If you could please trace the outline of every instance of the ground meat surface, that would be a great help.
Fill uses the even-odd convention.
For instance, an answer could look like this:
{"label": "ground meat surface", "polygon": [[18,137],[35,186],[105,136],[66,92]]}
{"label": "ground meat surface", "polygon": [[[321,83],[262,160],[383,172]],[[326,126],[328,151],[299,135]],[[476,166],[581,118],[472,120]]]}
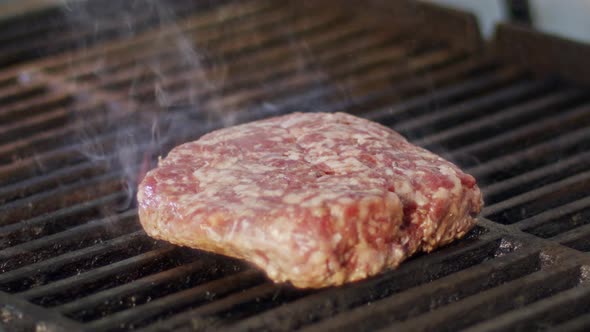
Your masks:
{"label": "ground meat surface", "polygon": [[295,113],[288,115],[254,122],[214,131],[196,141],[177,146],[143,179],[138,192],[139,214],[142,225],[150,236],[177,244],[245,259],[263,269],[272,280],[279,282],[288,281],[299,287],[324,287],[362,279],[398,265],[405,259],[419,251],[427,252],[461,237],[474,226],[475,218],[482,206],[482,196],[473,177],[464,173],[453,164],[426,150],[411,144],[399,134],[379,124],[344,113]]}

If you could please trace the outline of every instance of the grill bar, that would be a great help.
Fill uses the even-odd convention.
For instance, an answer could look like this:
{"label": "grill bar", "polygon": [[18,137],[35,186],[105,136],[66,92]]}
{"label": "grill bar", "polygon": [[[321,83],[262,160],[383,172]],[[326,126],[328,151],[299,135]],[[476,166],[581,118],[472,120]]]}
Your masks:
{"label": "grill bar", "polygon": [[[476,264],[486,257],[487,254],[497,249],[500,243],[498,240],[494,242],[486,242],[482,243],[478,242],[474,245],[462,248],[458,248],[458,250],[450,256],[438,257],[432,257],[432,264],[438,267],[431,270],[432,275],[444,275],[467,266]],[[371,296],[368,288],[366,290],[360,289],[350,289],[355,293],[346,295],[344,294],[337,294],[341,297],[344,296],[341,301],[353,301],[358,302],[368,295]],[[398,282],[392,282],[400,288],[404,286],[401,281],[414,283],[421,282],[413,277],[421,266],[417,266],[412,270],[406,272],[407,279],[400,275]],[[311,297],[305,304],[315,306],[318,304]],[[295,307],[286,310],[292,310],[296,308],[307,308],[301,303],[297,303]],[[452,266],[448,266],[449,262],[457,262]],[[424,275],[424,278],[429,278],[429,275]],[[370,284],[366,287],[372,287]],[[380,294],[381,297],[386,294]],[[110,294],[112,297],[114,294]]]}
{"label": "grill bar", "polygon": [[569,231],[553,238],[556,241],[565,245],[576,249],[584,252],[590,251],[590,239],[588,235],[590,228],[588,225],[585,225]]}
{"label": "grill bar", "polygon": [[[84,150],[83,146],[77,149],[76,149],[70,146],[67,149],[75,153],[78,151],[76,150]],[[12,168],[16,170],[22,171],[22,164],[21,167],[17,168]],[[37,158],[46,158],[44,157],[38,156]],[[62,150],[63,151],[57,150],[61,152],[67,152]],[[36,160],[31,160],[31,163],[35,161]],[[47,161],[45,160],[42,162],[47,163]],[[15,174],[11,174],[13,178]]]}
{"label": "grill bar", "polygon": [[[466,138],[491,137],[482,142],[475,142],[468,145],[461,146],[460,149],[452,151],[456,154],[485,155],[493,148],[496,141],[502,142],[503,136],[494,136],[495,133],[488,128],[498,125],[499,126],[513,126],[526,122],[536,115],[545,113],[551,109],[562,109],[565,104],[574,102],[582,96],[582,92],[575,90],[566,90],[556,92],[522,105],[506,108],[497,113],[491,114],[485,116],[478,120],[472,121],[466,125],[457,127],[429,136],[420,140],[420,144],[426,146],[432,146],[432,144],[444,144],[451,147],[457,146],[460,142]],[[483,146],[489,150],[479,154],[478,147]],[[517,135],[511,135],[511,139],[518,139]]]}
{"label": "grill bar", "polygon": [[[28,97],[29,100],[35,100],[47,107],[48,108],[39,114],[29,115],[22,119],[15,119],[8,124],[0,127],[0,132],[2,135],[2,143],[5,144],[15,140],[10,138],[10,132],[21,129],[26,130],[31,127],[37,125],[39,129],[43,125],[51,127],[51,121],[55,121],[55,119],[63,119],[62,124],[67,122],[68,116],[72,116],[73,110],[73,106],[77,106],[76,103],[71,96],[67,96],[68,100],[63,105],[53,106],[51,100],[49,101],[41,99],[47,97],[47,93],[42,96]],[[88,114],[93,115],[98,109],[98,104],[94,103],[89,103],[75,108],[81,114]],[[34,130],[28,130],[30,131],[20,133],[27,136],[34,133]]]}
{"label": "grill bar", "polygon": [[563,322],[569,318],[574,317],[578,314],[583,314],[590,303],[590,289],[586,286],[584,287],[577,287],[568,291],[564,291],[549,299],[542,300],[535,303],[518,311],[514,311],[498,317],[492,322],[488,322],[476,325],[467,330],[471,332],[476,331],[505,331],[509,329],[531,330],[543,328],[548,322],[555,323]]}
{"label": "grill bar", "polygon": [[[345,72],[337,74],[340,76],[341,74],[342,76],[347,75],[352,75],[352,71],[351,73],[350,73]],[[313,83],[318,84],[317,80],[315,81],[312,79],[305,83],[309,84]],[[299,84],[301,85],[296,85],[299,90],[305,86],[304,84]],[[357,78],[358,80],[362,80],[364,78]],[[253,92],[256,93],[262,93],[262,91],[258,92]],[[274,91],[276,95],[277,92],[278,91]],[[355,72],[359,70],[357,68],[357,70]],[[218,106],[216,105],[214,104],[214,106]],[[393,73],[389,73],[392,74],[393,76]],[[381,65],[383,65],[382,63]],[[365,74],[366,76],[366,73]]]}
{"label": "grill bar", "polygon": [[[84,265],[80,262],[85,259],[90,261],[89,268],[100,265],[93,265],[101,263],[95,259],[106,254],[110,255],[114,258],[124,259],[126,252],[132,253],[142,249],[142,245],[148,244],[147,248],[151,245],[142,231],[133,233],[109,240],[87,248],[73,252],[64,254],[53,258],[19,268],[5,273],[0,276],[0,287],[5,290],[16,291],[20,291],[26,289],[38,279],[42,281],[43,279],[36,277],[40,274],[57,274],[62,275],[65,271],[64,267],[75,263]],[[23,279],[30,280],[29,282],[23,282]],[[135,248],[129,247],[133,245],[138,245]]]}
{"label": "grill bar", "polygon": [[[417,272],[424,267],[418,266],[410,267],[400,275],[385,275],[371,280],[358,288],[347,288],[340,290],[330,290],[313,294],[298,301],[284,305],[276,309],[276,317],[274,311],[270,311],[268,315],[257,316],[266,323],[271,319],[277,319],[287,313],[291,316],[289,324],[302,324],[301,320],[316,319],[334,312],[336,310],[344,310],[359,303],[386,296],[398,290],[424,283],[431,279],[443,276],[476,264],[482,260],[498,248],[499,242],[478,242],[473,245],[459,248],[451,252],[451,256],[441,257],[432,257],[431,267],[426,273],[420,274],[421,278],[416,279]],[[451,261],[456,262],[452,267],[444,264]],[[185,320],[190,319],[190,314],[185,316]],[[326,299],[330,299],[330,305],[326,304]]]}
{"label": "grill bar", "polygon": [[[534,137],[541,139],[556,133],[560,129],[567,128],[576,129],[577,126],[584,126],[590,113],[587,104],[578,109],[575,109],[570,112],[564,112],[558,116],[548,118],[548,119],[536,122],[535,126],[525,126],[506,134],[495,136],[494,138],[481,143],[477,143],[466,146],[457,151],[456,153],[461,153],[481,156],[488,155],[491,157],[495,156],[494,151],[502,147],[515,146],[514,151],[520,147],[519,142],[527,138]],[[559,119],[560,125],[556,126],[555,121]],[[511,152],[507,148],[503,149]]]}
{"label": "grill bar", "polygon": [[[323,330],[352,329],[371,330],[379,327],[370,323],[382,324],[393,318],[390,312],[396,312],[396,319],[403,311],[416,310],[419,306],[427,303],[422,300],[426,297],[433,298],[432,292],[457,292],[458,290],[449,288],[449,285],[463,285],[462,291],[466,293],[472,292],[474,293],[485,289],[485,285],[492,287],[495,282],[504,281],[521,276],[521,274],[532,272],[538,268],[537,257],[528,253],[520,253],[515,256],[511,255],[505,259],[501,258],[460,270],[447,276],[442,275],[421,292],[414,292],[405,297],[401,294],[396,294],[383,300],[372,302],[373,309],[369,312],[361,308],[357,310],[347,311],[323,321],[319,324],[308,326],[312,330]],[[309,312],[317,312],[318,308],[294,308],[300,304],[296,302],[291,306],[275,310],[253,318],[231,328],[236,331],[243,330],[254,330],[264,328],[280,329],[285,328],[283,319],[292,318],[295,309],[302,315]],[[487,278],[498,278],[498,271],[502,271],[498,281],[488,280]],[[447,298],[447,295],[439,294],[439,298]],[[276,319],[271,326],[270,319]],[[323,310],[334,310],[334,308],[327,308]],[[465,287],[476,287],[470,290]],[[384,317],[375,318],[379,314]],[[288,328],[298,328],[296,325]],[[282,311],[282,316],[278,311]]]}
{"label": "grill bar", "polygon": [[[44,56],[62,53],[75,49],[92,46],[110,40],[126,40],[131,35],[147,30],[154,30],[163,23],[172,24],[172,17],[181,20],[186,16],[202,10],[209,11],[213,7],[229,2],[221,1],[213,3],[197,3],[189,1],[177,1],[173,0],[163,4],[147,4],[141,8],[133,8],[134,4],[115,1],[106,1],[97,6],[96,4],[80,3],[73,4],[70,11],[55,7],[49,10],[38,21],[34,16],[29,18],[36,23],[30,25],[28,14],[23,17],[17,16],[16,19],[2,22],[3,29],[12,34],[15,22],[20,25],[21,32],[16,31],[15,35],[7,39],[2,49],[3,55],[0,59],[1,65],[17,64]],[[85,19],[81,19],[79,12],[84,12],[83,16],[95,15],[94,20],[101,23],[95,25]],[[161,9],[166,6],[173,9],[164,13],[156,7]],[[48,58],[42,59],[38,62],[43,62]],[[48,59],[55,60],[56,56]],[[244,8],[248,7],[245,3]]]}
{"label": "grill bar", "polygon": [[[81,329],[81,325],[72,320],[64,317],[53,311],[42,308],[32,304],[21,298],[0,291],[0,295],[3,303],[10,303],[10,308],[3,304],[3,314],[5,323],[11,323],[12,326],[30,330],[38,328],[52,328],[57,329],[62,328],[70,329],[73,331]],[[39,324],[38,322],[44,322],[43,324]],[[27,313],[24,315],[21,313]]]}
{"label": "grill bar", "polygon": [[146,331],[158,331],[163,329],[167,329],[179,327],[185,324],[187,315],[191,317],[198,317],[191,319],[191,323],[198,326],[201,321],[210,326],[210,321],[200,317],[206,317],[219,312],[227,311],[236,306],[256,301],[256,299],[272,296],[273,293],[277,292],[277,286],[270,284],[263,284],[242,292],[212,303],[173,317],[167,320],[154,324],[146,329]]}
{"label": "grill bar", "polygon": [[[566,227],[575,227],[586,222],[581,214],[579,220],[571,216],[590,207],[590,198],[586,197],[547,211],[524,220],[516,224],[522,229],[541,237],[549,237],[557,234],[554,232],[562,232],[568,228]],[[565,225],[561,225],[562,220]]]}
{"label": "grill bar", "polygon": [[498,172],[509,167],[515,167],[523,163],[538,160],[541,156],[556,155],[556,151],[564,152],[573,150],[579,150],[582,146],[576,144],[587,142],[590,131],[586,128],[582,128],[560,136],[543,143],[532,146],[527,149],[512,153],[471,168],[468,168],[467,171],[475,176],[484,177],[494,172]]}
{"label": "grill bar", "polygon": [[[89,199],[96,198],[105,194],[112,193],[121,189],[121,172],[116,172],[87,181],[44,192],[27,198],[6,203],[0,210],[0,225],[5,225],[29,218],[35,217],[43,213],[53,211],[65,205],[69,205],[86,201]],[[57,201],[53,199],[57,194],[62,198]]]}
{"label": "grill bar", "polygon": [[72,173],[68,172],[66,173],[70,174]]}
{"label": "grill bar", "polygon": [[[213,29],[216,24],[212,22],[207,25],[201,25],[194,29],[187,28],[185,38],[197,38],[200,43],[207,44],[211,42],[218,42],[231,35],[232,32],[240,33],[246,35],[261,28],[276,25],[279,21],[292,19],[293,15],[277,7],[265,7],[259,12],[254,12],[249,20],[244,17],[236,17],[224,23],[225,30],[217,30]],[[163,52],[159,49],[153,47],[153,38],[159,39],[163,37],[157,35],[151,34],[152,40],[151,40],[135,46],[145,52],[138,54],[134,49],[130,49],[128,43],[126,48],[101,54],[102,55],[117,56],[113,58],[109,58],[107,64],[101,66],[99,72],[114,74],[110,77],[115,81],[126,74],[125,70],[138,64],[143,60],[149,60],[156,56],[162,55],[175,56],[175,52],[171,51]],[[95,61],[99,59],[96,55],[88,59],[81,59],[80,63],[75,67],[75,72],[72,72],[69,78],[83,81],[90,79],[96,78],[97,72]],[[175,38],[177,36],[172,35],[167,37]],[[179,34],[178,30],[175,34]]]}
{"label": "grill bar", "polygon": [[[127,298],[135,296],[144,292],[153,293],[148,291],[153,287],[158,286],[163,287],[172,283],[187,280],[192,276],[205,274],[206,268],[211,262],[205,259],[186,264],[145,277],[136,280],[101,292],[66,303],[57,307],[59,311],[68,315],[76,315],[76,313],[86,313],[99,308],[113,298],[120,299],[120,302]],[[113,310],[113,308],[108,309]]]}
{"label": "grill bar", "polygon": [[[90,222],[83,225],[69,229],[66,231],[5,249],[0,252],[0,259],[2,262],[4,272],[20,266],[20,264],[31,264],[30,259],[33,262],[37,261],[40,257],[45,258],[54,256],[70,250],[84,247],[102,240],[128,233],[133,230],[137,230],[138,226],[134,219],[122,218],[111,218],[111,220],[100,220],[97,222]],[[54,244],[59,242],[59,247]]]}
{"label": "grill bar", "polygon": [[105,162],[96,162],[91,165],[87,163],[77,164],[73,166],[62,168],[53,173],[49,176],[42,177],[38,177],[20,182],[0,188],[0,200],[8,201],[32,195],[55,184],[63,184],[77,180],[82,177],[86,177],[100,172],[100,170],[106,169],[108,164]]}
{"label": "grill bar", "polygon": [[[434,104],[442,104],[446,101],[463,98],[471,94],[476,94],[499,85],[507,83],[518,79],[520,73],[511,68],[498,73],[496,72],[476,78],[469,78],[455,84],[428,92],[428,96],[420,95],[413,98],[409,98],[395,105],[369,111],[363,114],[364,117],[377,121],[383,121],[386,123],[393,123],[396,121],[403,121],[404,117],[399,115],[406,114],[419,115],[415,110],[420,110],[427,111],[428,107]],[[450,74],[449,77],[454,77]]]}
{"label": "grill bar", "polygon": [[85,219],[115,211],[118,205],[127,198],[128,194],[121,192],[112,194],[72,206],[68,209],[64,210],[60,210],[27,220],[27,223],[15,223],[1,227],[0,229],[3,239],[0,246],[2,249],[61,231],[73,226],[83,223]]}
{"label": "grill bar", "polygon": [[[55,138],[55,133],[50,133],[49,135],[45,133],[41,133],[43,134],[39,136],[42,137],[47,137],[53,139]],[[22,150],[22,145],[18,145],[15,147],[11,147],[13,148],[9,151],[13,151],[17,148],[20,150]],[[59,132],[65,132],[62,130],[60,129]],[[38,143],[38,141],[35,141],[35,143]],[[336,57],[337,55],[339,53],[336,53]],[[66,132],[68,132],[69,131],[64,131]],[[359,46],[362,47],[362,45]],[[250,83],[252,83],[251,81]],[[86,120],[85,122],[87,122]]]}
{"label": "grill bar", "polygon": [[[273,48],[269,48],[262,52],[258,52],[247,57],[236,58],[233,62],[236,68],[231,71],[239,70],[240,65],[244,68],[266,65],[270,69],[244,73],[234,77],[220,86],[206,86],[199,90],[197,99],[208,97],[215,93],[227,92],[247,87],[258,82],[280,78],[290,74],[296,74],[301,68],[301,64],[296,61],[289,61],[293,56],[289,49],[285,50],[284,45],[280,45]],[[346,55],[350,56],[352,52],[365,50],[384,43],[384,38],[379,35],[370,35],[371,38],[360,40],[353,39],[361,31],[340,37],[341,31],[350,27],[347,25],[337,30],[329,30],[325,35],[320,30],[305,40],[309,47],[319,47],[318,54],[313,54],[314,60],[318,62],[330,61]],[[200,77],[200,72],[186,72],[184,73],[176,73],[166,82],[162,83],[162,90],[171,90],[185,86],[195,80],[195,76]],[[153,100],[154,87],[148,84],[135,88],[134,93],[135,98],[139,100]],[[339,32],[334,39],[330,39],[335,32]],[[352,43],[351,47],[346,47],[346,43]],[[335,44],[342,47],[329,47]]]}
{"label": "grill bar", "polygon": [[[522,205],[529,202],[537,204],[550,204],[545,206],[550,208],[553,207],[566,197],[579,191],[583,193],[588,190],[588,182],[590,178],[590,172],[584,172],[565,179],[542,187],[538,189],[514,197],[497,204],[486,207],[482,212],[484,216],[491,216],[500,214],[500,212],[505,213],[505,211],[515,206]],[[532,205],[528,210],[527,214],[534,213],[535,209]],[[555,196],[561,196],[558,200]],[[548,202],[549,199],[553,202]]]}
{"label": "grill bar", "polygon": [[2,104],[15,102],[19,100],[45,93],[47,92],[45,85],[39,82],[33,82],[29,84],[22,84],[12,85],[4,87],[0,90],[0,101]]}
{"label": "grill bar", "polygon": [[196,13],[192,16],[179,22],[175,25],[157,27],[157,29],[149,30],[130,40],[121,40],[97,47],[91,48],[82,52],[76,53],[75,58],[61,57],[50,57],[37,62],[41,67],[47,68],[51,72],[55,72],[69,68],[77,68],[81,61],[94,61],[107,54],[117,54],[117,52],[128,52],[135,49],[143,50],[142,46],[148,46],[153,42],[154,37],[167,38],[176,35],[179,30],[193,30],[214,24],[221,26],[230,21],[262,11],[269,8],[272,4],[268,1],[248,1],[240,4],[234,2],[224,6],[202,14]]}
{"label": "grill bar", "polygon": [[[157,72],[147,72],[146,74],[152,76],[164,74],[169,75],[168,71],[175,71],[179,73],[183,70],[196,70],[198,74],[202,69],[203,64],[191,65],[187,66],[179,65],[178,62],[186,62],[186,60],[180,59],[176,59],[176,61],[167,61],[156,59],[157,63]],[[219,43],[223,41],[222,39],[217,43],[207,43],[207,46],[211,53],[218,53],[226,57],[230,57],[240,55],[246,55],[251,53],[244,51],[243,45],[236,45],[234,41],[230,43]],[[100,87],[111,89],[119,88],[129,83],[133,76],[137,71],[137,68],[131,67],[128,72],[120,71],[115,75],[108,75],[106,80],[104,80],[100,83]],[[264,39],[261,37],[254,41],[244,41],[250,49],[254,50],[267,44],[277,40],[283,40],[285,36],[284,28],[277,29],[276,26],[272,35],[263,34]],[[332,24],[343,18],[335,13],[329,15],[322,15],[325,21],[316,22],[310,26],[306,24],[298,24],[293,27],[295,34],[300,29],[305,29],[312,31],[326,25]],[[281,18],[279,16],[276,23],[280,27]],[[254,27],[258,29],[263,29],[264,25]],[[248,37],[247,31],[244,31]],[[216,44],[220,44],[218,48]],[[238,50],[233,52],[231,50]]]}
{"label": "grill bar", "polygon": [[[413,316],[421,312],[425,312],[446,304],[446,301],[458,301],[465,297],[470,296],[477,292],[484,291],[489,288],[494,287],[503,282],[510,282],[513,278],[517,278],[531,271],[517,268],[514,264],[525,263],[521,260],[518,260],[512,264],[504,266],[501,262],[497,263],[505,269],[501,272],[501,276],[497,276],[498,272],[488,266],[483,265],[469,270],[459,276],[452,276],[460,280],[465,286],[460,289],[448,289],[449,280],[442,279],[427,292],[416,292],[413,296],[423,296],[431,298],[430,306],[426,307],[427,303],[419,298],[410,299],[402,297],[389,298],[390,301],[378,302],[377,309],[373,309],[370,317],[365,317],[367,313],[360,310],[361,316],[334,317],[338,320],[338,326],[330,325],[330,321],[326,321],[325,326],[328,330],[335,330],[346,327],[349,328],[353,325],[362,328],[377,328],[380,326],[371,326],[371,321],[381,324],[386,323],[393,319],[402,320]],[[391,317],[391,309],[400,313],[394,317]],[[469,277],[464,277],[467,273]]]}
{"label": "grill bar", "polygon": [[[210,294],[215,294],[216,298],[226,296],[220,300],[214,301],[209,304],[200,306],[192,315],[193,317],[210,312],[216,312],[229,304],[234,304],[234,301],[241,301],[262,296],[268,292],[274,291],[276,286],[266,283],[256,286],[262,282],[263,278],[260,272],[250,270],[233,275],[204,285],[174,294],[146,304],[139,310],[130,309],[113,315],[107,318],[95,321],[90,324],[92,329],[99,331],[115,327],[123,323],[132,323],[136,321],[146,320],[163,311],[169,311],[187,306],[193,303],[201,303],[210,301]],[[235,293],[240,290],[246,290],[246,291]]]}
{"label": "grill bar", "polygon": [[517,193],[528,190],[534,189],[538,186],[543,184],[543,181],[553,179],[557,180],[570,174],[585,170],[589,164],[590,153],[582,153],[562,160],[558,163],[554,164],[550,164],[508,179],[491,184],[485,187],[486,199],[489,203],[494,203],[506,198],[505,192]]}
{"label": "grill bar", "polygon": [[526,81],[513,84],[476,99],[466,101],[458,105],[441,109],[436,112],[428,113],[393,125],[397,131],[405,133],[411,133],[436,126],[441,126],[441,122],[444,124],[448,123],[445,127],[453,125],[457,121],[466,121],[496,107],[502,107],[517,102],[522,99],[539,93],[545,90],[548,86],[547,81]]}
{"label": "grill bar", "polygon": [[61,280],[52,284],[38,287],[20,293],[20,296],[29,300],[67,291],[70,291],[83,285],[101,281],[103,279],[111,279],[121,273],[127,272],[131,269],[139,269],[144,264],[153,263],[155,259],[173,259],[171,253],[178,254],[174,247],[162,247],[141,254],[110,265],[99,268],[85,274],[79,274],[75,276]]}
{"label": "grill bar", "polygon": [[70,96],[68,93],[61,91],[59,92],[54,92],[46,94],[34,99],[25,101],[19,101],[18,103],[10,105],[1,109],[0,112],[0,120],[4,123],[27,116],[30,116],[33,111],[38,115],[39,110],[49,110],[53,107],[63,106],[71,101]]}
{"label": "grill bar", "polygon": [[33,177],[38,173],[48,173],[63,167],[66,161],[70,163],[80,162],[85,160],[84,151],[94,152],[92,148],[97,147],[101,150],[95,151],[98,153],[105,151],[112,151],[114,145],[117,138],[126,135],[133,136],[133,132],[137,132],[138,128],[133,129],[113,132],[98,136],[94,140],[74,145],[62,146],[57,149],[42,153],[29,157],[21,159],[11,164],[0,167],[0,180],[4,181],[3,185],[25,180],[29,177]]}
{"label": "grill bar", "polygon": [[548,329],[548,331],[555,332],[559,331],[570,332],[580,332],[585,331],[590,323],[590,315],[584,314],[579,317],[566,322],[562,324],[557,325],[552,328]]}
{"label": "grill bar", "polygon": [[[76,136],[80,129],[79,124],[70,124],[60,128],[40,131],[18,141],[8,143],[0,146],[0,162],[7,164],[18,158],[25,158],[35,153],[40,154],[49,150],[53,150],[60,146],[69,139]],[[105,121],[98,115],[98,119],[91,117],[86,119],[85,124],[90,125],[94,124],[99,125],[99,123]],[[116,120],[116,116],[113,116],[112,120]]]}
{"label": "grill bar", "polygon": [[578,273],[577,269],[557,267],[551,271],[542,270],[516,280],[480,293],[479,296],[470,297],[443,307],[421,316],[417,319],[406,321],[388,326],[388,330],[396,329],[401,330],[412,328],[417,329],[435,328],[443,326],[447,329],[459,329],[477,322],[483,321],[488,317],[492,317],[511,309],[531,303],[576,286]]}

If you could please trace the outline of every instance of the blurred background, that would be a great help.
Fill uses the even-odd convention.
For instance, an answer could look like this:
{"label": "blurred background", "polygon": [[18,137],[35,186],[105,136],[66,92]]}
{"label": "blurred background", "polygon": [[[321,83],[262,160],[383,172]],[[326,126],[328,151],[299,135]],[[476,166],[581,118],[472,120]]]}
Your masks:
{"label": "blurred background", "polygon": [[[481,29],[485,36],[489,38],[493,35],[494,24],[499,21],[506,20],[519,21],[525,24],[531,24],[537,29],[580,41],[590,42],[590,21],[588,17],[590,10],[590,0],[565,0],[561,1],[547,0],[487,0],[483,1],[461,0],[425,0],[472,12],[478,17]],[[36,7],[41,7],[57,3],[66,4],[70,2],[84,0],[0,0],[0,18],[13,16]]]}
{"label": "blurred background", "polygon": [[479,19],[481,30],[487,38],[492,36],[495,22],[502,20],[516,20],[526,24],[531,24],[537,29],[580,41],[590,42],[590,21],[588,17],[590,13],[590,0],[564,0],[560,1],[548,0],[495,0],[481,1],[459,0],[429,0],[429,1],[473,12]]}

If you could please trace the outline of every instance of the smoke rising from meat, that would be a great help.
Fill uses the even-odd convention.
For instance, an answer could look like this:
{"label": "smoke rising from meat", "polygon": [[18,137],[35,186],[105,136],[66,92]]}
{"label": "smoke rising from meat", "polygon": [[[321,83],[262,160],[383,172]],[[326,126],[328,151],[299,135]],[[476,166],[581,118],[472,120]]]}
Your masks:
{"label": "smoke rising from meat", "polygon": [[[88,31],[78,41],[81,54],[99,49],[99,54],[89,62],[70,64],[68,71],[75,84],[81,85],[90,83],[107,91],[108,103],[98,106],[102,109],[98,118],[88,119],[82,111],[75,114],[78,125],[77,138],[81,144],[80,151],[89,161],[106,168],[110,172],[118,172],[124,180],[123,188],[127,193],[128,200],[122,206],[127,207],[133,200],[137,184],[148,170],[153,167],[158,156],[165,154],[170,147],[203,133],[196,129],[211,119],[199,115],[200,111],[196,90],[205,88],[214,91],[224,81],[218,76],[210,78],[210,73],[223,72],[221,64],[210,59],[205,60],[207,52],[197,48],[194,38],[185,34],[179,26],[183,13],[175,10],[182,6],[182,1],[108,1],[102,2],[66,1],[63,7],[70,24],[71,33],[78,31]],[[101,52],[100,48],[109,43],[92,46],[104,38],[121,38],[132,41],[140,39],[146,28],[153,31],[150,40],[138,44],[142,51],[136,52],[133,48],[119,52]],[[175,82],[175,78],[182,72],[187,79]],[[196,7],[185,0],[184,6]],[[174,89],[168,88],[172,83],[176,82]],[[207,60],[207,71],[204,64]]]}
{"label": "smoke rising from meat", "polygon": [[[81,55],[96,53],[83,63],[73,61],[67,70],[75,85],[90,84],[106,91],[107,104],[102,105],[99,118],[88,119],[82,111],[76,114],[80,152],[90,161],[113,172],[121,173],[128,198],[126,205],[133,201],[137,184],[148,170],[154,167],[158,156],[164,156],[170,148],[182,142],[195,139],[213,127],[228,126],[244,120],[239,114],[241,109],[247,107],[249,114],[255,117],[283,112],[287,108],[321,110],[322,96],[325,92],[326,75],[316,68],[311,82],[318,88],[305,93],[295,101],[281,98],[281,92],[303,84],[310,69],[306,58],[311,56],[306,44],[296,40],[288,25],[281,29],[280,36],[269,41],[274,42],[280,38],[286,41],[291,51],[288,55],[292,64],[279,71],[287,82],[284,87],[266,82],[264,78],[272,76],[268,68],[261,68],[260,80],[242,80],[240,75],[254,71],[253,66],[261,62],[279,63],[285,59],[275,56],[242,55],[239,49],[247,49],[249,39],[254,44],[267,42],[259,36],[260,27],[246,25],[243,32],[239,22],[221,25],[238,16],[261,9],[253,9],[246,5],[230,5],[225,9],[215,11],[211,28],[191,28],[194,21],[185,17],[188,12],[199,16],[198,6],[207,7],[213,3],[175,0],[163,1],[135,0],[98,2],[66,1],[63,8],[70,23],[71,33],[85,32],[78,41]],[[106,51],[109,43],[96,44],[103,39],[113,37],[126,39],[133,45],[120,51]],[[275,24],[282,18],[271,10],[271,19],[267,25]],[[233,75],[234,81],[231,86],[226,84],[227,75]],[[244,40],[228,38],[239,33],[244,34]]]}
{"label": "smoke rising from meat", "polygon": [[[382,52],[388,57],[376,58],[358,56],[368,48],[382,48],[387,36],[365,40],[352,38],[364,25],[343,30],[328,28],[343,18],[331,10],[326,14],[314,9],[283,7],[255,2],[200,1],[178,0],[157,1],[153,0],[113,1],[100,2],[66,1],[62,9],[70,22],[71,33],[80,35],[77,56],[87,56],[84,62],[73,61],[67,69],[73,84],[92,86],[93,91],[101,91],[108,103],[102,105],[99,119],[90,119],[82,112],[78,113],[80,152],[91,162],[103,165],[111,172],[119,172],[124,180],[129,204],[134,200],[135,189],[146,171],[154,167],[158,156],[165,156],[171,147],[195,139],[212,129],[262,117],[296,111],[352,111],[357,104],[360,110],[373,106],[364,97],[397,99],[403,95],[395,91],[373,91],[388,84],[384,73],[395,63],[401,75],[411,76],[415,73],[405,54],[397,55],[395,48]],[[425,89],[433,89],[427,77],[421,83]],[[121,42],[97,42],[112,38],[125,40]],[[208,18],[198,18],[203,12]],[[258,15],[256,20],[248,17]]]}

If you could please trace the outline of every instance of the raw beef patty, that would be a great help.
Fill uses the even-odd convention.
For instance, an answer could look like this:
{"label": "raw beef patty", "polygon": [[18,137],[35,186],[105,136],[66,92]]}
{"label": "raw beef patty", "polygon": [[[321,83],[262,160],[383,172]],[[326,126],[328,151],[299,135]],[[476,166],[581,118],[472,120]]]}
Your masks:
{"label": "raw beef patty", "polygon": [[158,167],[148,173],[140,185],[138,196],[140,221],[150,236],[177,244],[245,259],[259,266],[276,282],[289,281],[299,287],[324,287],[362,279],[398,265],[406,258],[419,251],[427,252],[461,237],[474,226],[476,216],[481,209],[482,197],[473,177],[464,173],[453,164],[430,152],[411,144],[395,132],[376,123],[343,113],[296,113],[214,131],[197,140],[174,148]]}

